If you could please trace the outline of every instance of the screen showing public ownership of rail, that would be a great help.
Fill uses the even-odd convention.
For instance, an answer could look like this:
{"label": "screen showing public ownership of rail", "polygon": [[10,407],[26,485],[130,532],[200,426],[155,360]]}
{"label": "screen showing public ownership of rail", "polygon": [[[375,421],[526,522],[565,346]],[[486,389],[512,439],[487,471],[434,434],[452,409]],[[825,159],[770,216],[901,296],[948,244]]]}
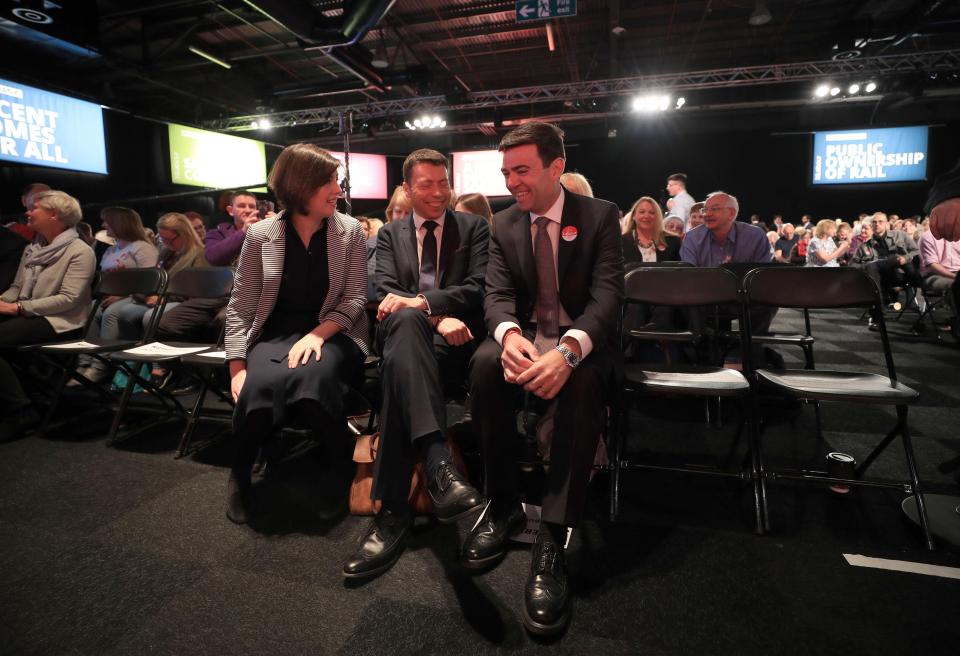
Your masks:
{"label": "screen showing public ownership of rail", "polygon": [[812,184],[857,184],[914,181],[926,180],[928,133],[928,128],[924,126],[820,132],[814,133]]}
{"label": "screen showing public ownership of rail", "polygon": [[0,160],[32,165],[103,174],[107,173],[102,110],[100,105],[45,91],[6,80],[0,79]]}

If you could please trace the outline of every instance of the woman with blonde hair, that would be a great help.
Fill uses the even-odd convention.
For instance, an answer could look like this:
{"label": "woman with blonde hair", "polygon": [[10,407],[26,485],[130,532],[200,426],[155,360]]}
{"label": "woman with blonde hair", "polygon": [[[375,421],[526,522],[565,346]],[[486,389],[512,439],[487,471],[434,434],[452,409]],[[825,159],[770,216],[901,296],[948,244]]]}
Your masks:
{"label": "woman with blonde hair", "polygon": [[586,177],[579,173],[575,172],[565,172],[560,177],[560,183],[568,190],[577,194],[590,197],[594,197],[594,193],[590,184]]}
{"label": "woman with blonde hair", "polygon": [[20,346],[78,337],[91,309],[90,289],[96,266],[96,259],[92,249],[80,238],[75,228],[82,218],[81,207],[76,199],[61,191],[42,191],[29,197],[27,214],[29,228],[40,237],[25,248],[12,285],[0,295],[0,441],[14,440],[39,421],[39,417],[9,361],[20,357],[17,350]]}
{"label": "woman with blonde hair", "polygon": [[805,266],[812,267],[824,266],[829,267],[839,267],[838,258],[846,253],[850,245],[850,241],[842,240],[838,246],[833,238],[837,233],[837,222],[831,219],[823,219],[816,224],[814,231],[814,236],[807,245]]}
{"label": "woman with blonde hair", "polygon": [[398,185],[395,189],[388,203],[385,213],[385,222],[387,223],[401,219],[412,212],[412,203],[404,192],[402,185]]}
{"label": "woman with blonde hair", "polygon": [[662,211],[658,203],[652,197],[644,196],[637,200],[629,211],[625,226],[625,232],[621,239],[624,262],[648,262],[675,261],[680,259],[679,254],[681,243],[680,238],[665,231]]}

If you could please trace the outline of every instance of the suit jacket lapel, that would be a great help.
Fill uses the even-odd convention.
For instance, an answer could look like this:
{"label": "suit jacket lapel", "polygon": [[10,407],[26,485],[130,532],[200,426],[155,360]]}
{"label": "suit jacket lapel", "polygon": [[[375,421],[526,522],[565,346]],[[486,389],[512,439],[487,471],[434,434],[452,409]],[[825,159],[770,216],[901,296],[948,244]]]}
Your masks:
{"label": "suit jacket lapel", "polygon": [[[416,229],[413,218],[413,213],[401,220],[401,225],[399,242],[400,254],[400,264],[406,268],[406,281],[413,285],[413,289],[416,290],[419,282],[419,261],[417,253],[417,240]],[[405,281],[401,278],[400,282],[402,285]]]}
{"label": "suit jacket lapel", "polygon": [[444,221],[438,264],[438,280],[437,287],[442,288],[444,284],[444,280],[446,272],[453,266],[453,257],[459,246],[460,242],[459,227],[457,218],[452,211],[447,210]]}
{"label": "suit jacket lapel", "polygon": [[[558,243],[558,275],[559,289],[563,287],[563,282],[575,249],[579,235],[572,240],[568,241],[563,238],[563,230],[571,226],[574,230],[579,230],[579,222],[578,209],[574,203],[574,199],[571,194],[566,194],[561,220],[561,234]],[[567,193],[563,191],[560,193]]]}

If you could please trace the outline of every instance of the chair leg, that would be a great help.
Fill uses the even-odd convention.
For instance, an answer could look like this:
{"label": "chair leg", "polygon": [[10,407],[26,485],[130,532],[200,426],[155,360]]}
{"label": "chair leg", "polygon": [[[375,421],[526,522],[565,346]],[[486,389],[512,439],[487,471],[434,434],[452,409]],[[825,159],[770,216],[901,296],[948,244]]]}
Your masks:
{"label": "chair leg", "polygon": [[880,454],[896,437],[900,433],[906,428],[906,418],[905,409],[902,415],[900,411],[901,406],[897,406],[898,420],[896,424],[880,443],[879,443],[856,469],[855,473],[858,478],[862,476]]}
{"label": "chair leg", "polygon": [[822,426],[821,410],[820,401],[813,401],[815,418],[815,423],[817,439],[821,443],[825,442],[825,438],[823,433]]}
{"label": "chair leg", "polygon": [[67,383],[71,376],[71,372],[75,369],[79,358],[74,354],[64,363],[62,372],[56,387],[53,398],[48,406],[41,423],[37,431],[41,435],[45,434],[55,413]]}
{"label": "chair leg", "polygon": [[108,434],[106,445],[113,446],[117,440],[117,435],[121,424],[126,412],[128,405],[136,384],[136,379],[132,376],[128,376],[127,384],[123,392],[120,403]]}
{"label": "chair leg", "polygon": [[177,459],[181,458],[186,452],[189,445],[205,399],[209,385],[208,375],[201,376],[201,384],[195,404],[187,417],[186,423],[174,457]]}
{"label": "chair leg", "polygon": [[902,426],[901,432],[908,469],[910,474],[914,497],[916,502],[919,518],[927,549],[934,551],[935,547],[930,529],[922,490],[913,450],[911,438],[907,420],[908,406],[897,406],[897,411],[899,422]]}

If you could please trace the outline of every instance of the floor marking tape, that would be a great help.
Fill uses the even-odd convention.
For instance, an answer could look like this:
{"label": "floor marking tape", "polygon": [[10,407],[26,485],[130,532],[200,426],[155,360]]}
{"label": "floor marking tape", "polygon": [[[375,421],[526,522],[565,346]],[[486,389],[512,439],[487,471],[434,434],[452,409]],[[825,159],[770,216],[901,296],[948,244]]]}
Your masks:
{"label": "floor marking tape", "polygon": [[848,563],[854,566],[912,573],[960,580],[960,568],[941,566],[914,562],[870,557],[857,554],[842,554]]}

